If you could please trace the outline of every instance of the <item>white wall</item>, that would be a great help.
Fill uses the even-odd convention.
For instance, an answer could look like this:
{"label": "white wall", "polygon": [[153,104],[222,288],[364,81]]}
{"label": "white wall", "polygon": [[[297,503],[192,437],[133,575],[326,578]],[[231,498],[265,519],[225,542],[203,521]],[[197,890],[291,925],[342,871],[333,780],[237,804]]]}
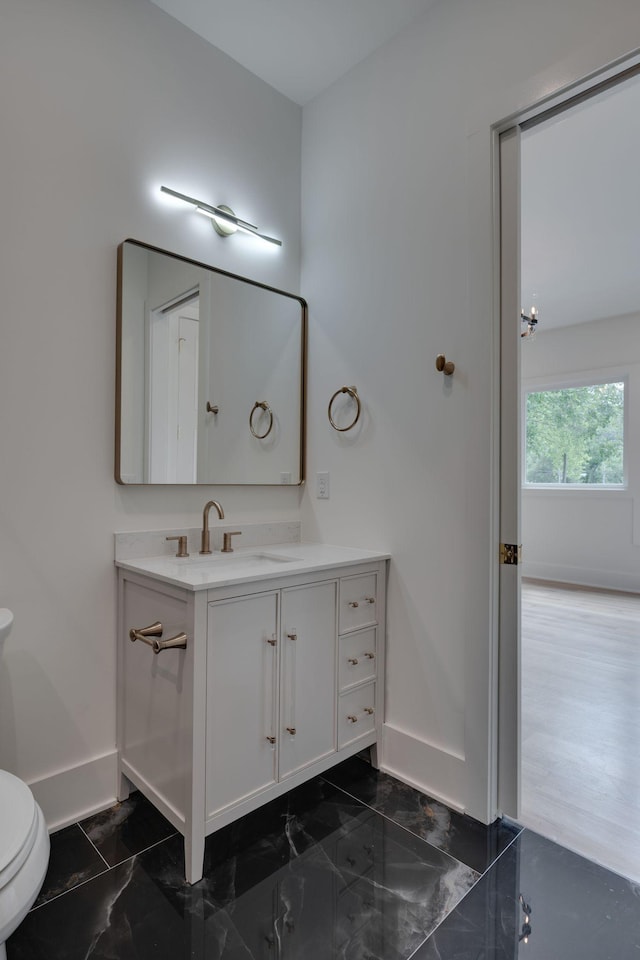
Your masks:
{"label": "white wall", "polygon": [[627,409],[626,444],[627,487],[620,491],[522,489],[522,540],[524,547],[523,575],[613,589],[640,590],[640,315],[602,320],[544,332],[542,324],[536,338],[523,344],[521,372],[523,387],[551,388],[563,380],[589,375],[595,379],[626,380],[625,401]]}
{"label": "white wall", "polygon": [[[311,483],[302,505],[305,534],[330,541],[388,548],[393,557],[388,608],[388,701],[384,765],[437,795],[453,800],[480,818],[490,811],[489,757],[492,572],[498,548],[492,527],[492,415],[496,377],[493,331],[492,180],[490,125],[626,54],[640,37],[640,7],[635,0],[541,0],[535,4],[508,0],[446,0],[366,60],[303,111],[303,294],[310,303],[309,476],[322,469],[331,472],[331,501],[316,501]],[[329,396],[343,384],[356,384],[365,405],[363,428],[341,436],[330,429],[325,412]],[[434,369],[435,357],[441,351],[457,365],[451,381]]]}
{"label": "white wall", "polygon": [[[4,0],[0,6],[0,125],[2,136],[0,196],[0,603],[15,610],[15,627],[6,644],[0,672],[0,764],[39,786],[50,821],[64,820],[114,796],[115,615],[114,530],[198,526],[205,501],[215,492],[229,519],[298,518],[299,489],[185,488],[161,489],[117,487],[113,479],[116,270],[116,247],[129,236],[292,292],[299,292],[301,109],[144,0]],[[218,238],[208,220],[158,196],[160,183],[211,202],[226,203],[268,233],[283,238],[283,249],[272,251],[246,237]]]}
{"label": "white wall", "polygon": [[[121,488],[113,483],[115,248],[127,235],[296,293],[299,261],[300,110],[143,0],[3,0],[0,10],[0,118],[3,135],[0,248],[1,327],[0,356],[0,602],[14,608],[17,618],[0,673],[0,763],[31,781],[46,778],[58,803],[53,820],[80,814],[82,804],[108,796],[114,733],[115,602],[112,531],[196,524],[210,490]],[[539,0],[447,0],[305,109],[304,139],[304,266],[301,292],[310,302],[309,466],[331,472],[331,501],[304,497],[305,535],[335,542],[387,546],[393,553],[389,611],[389,726],[385,754],[400,774],[484,817],[487,812],[491,580],[491,418],[493,389],[490,124],[627,52],[640,30],[638,0]],[[159,183],[232,208],[285,242],[281,252],[216,237],[205,219],[156,199]],[[295,517],[298,512],[298,489],[216,489],[230,519]],[[365,404],[362,428],[344,436],[331,431],[325,414],[329,397],[340,385],[356,383]],[[451,383],[434,371],[434,357],[441,350],[457,363]]]}

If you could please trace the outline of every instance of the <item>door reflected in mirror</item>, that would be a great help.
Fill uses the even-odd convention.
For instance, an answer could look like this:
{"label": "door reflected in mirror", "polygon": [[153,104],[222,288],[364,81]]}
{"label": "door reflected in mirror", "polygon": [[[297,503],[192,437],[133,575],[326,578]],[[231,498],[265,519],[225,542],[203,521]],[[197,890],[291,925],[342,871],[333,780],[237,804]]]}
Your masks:
{"label": "door reflected in mirror", "polygon": [[129,239],[118,248],[117,388],[116,393],[116,481],[125,484],[297,484],[303,481],[306,302],[301,298]]}

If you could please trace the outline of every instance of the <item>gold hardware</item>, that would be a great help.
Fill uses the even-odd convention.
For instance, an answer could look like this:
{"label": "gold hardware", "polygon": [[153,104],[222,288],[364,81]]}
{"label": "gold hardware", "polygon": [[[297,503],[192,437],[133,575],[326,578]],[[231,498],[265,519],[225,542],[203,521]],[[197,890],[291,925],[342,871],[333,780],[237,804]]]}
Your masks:
{"label": "gold hardware", "polygon": [[348,721],[352,723],[356,723],[358,722],[358,718],[356,716],[352,715],[348,715],[347,718]]}
{"label": "gold hardware", "polygon": [[367,652],[363,655],[368,659],[373,660],[375,659],[375,654],[371,652]]}
{"label": "gold hardware", "polygon": [[438,371],[443,372],[447,376],[451,376],[455,369],[455,364],[451,361],[447,361],[444,354],[439,354],[436,358],[435,366]]}
{"label": "gold hardware", "polygon": [[142,628],[131,628],[129,632],[129,637],[132,643],[139,640],[151,646],[153,645],[152,637],[161,637],[163,632],[163,626],[158,620],[149,626]]}
{"label": "gold hardware", "polygon": [[348,662],[353,665],[357,665],[359,661],[358,660],[357,658],[353,657],[349,658],[348,657]]}
{"label": "gold hardware", "polygon": [[266,642],[270,645],[272,646],[276,646],[277,644],[277,639],[275,636],[271,638],[267,638]]}
{"label": "gold hardware", "polygon": [[374,711],[374,709],[369,707],[365,707],[364,710],[365,713],[369,715],[373,715]]}
{"label": "gold hardware", "polygon": [[296,735],[296,728],[294,727],[286,727],[287,732],[291,735],[294,736]]}
{"label": "gold hardware", "polygon": [[174,536],[166,537],[166,541],[178,541],[178,550],[175,557],[188,557],[189,555],[187,551],[187,535],[181,535],[179,536]]}
{"label": "gold hardware", "polygon": [[[334,393],[329,401],[328,410],[328,417],[331,425],[337,432],[345,432],[353,428],[360,418],[361,410],[361,403],[356,386],[343,386]],[[357,404],[356,415],[353,421],[346,427],[339,427],[332,417],[332,406],[334,401],[338,395],[346,392]]]}
{"label": "gold hardware", "polygon": [[201,535],[201,545],[200,554],[211,554],[210,542],[209,519],[209,510],[214,506],[218,514],[219,519],[224,519],[224,512],[219,502],[215,500],[209,500],[204,508],[203,515],[203,527]]}
{"label": "gold hardware", "polygon": [[499,560],[500,564],[509,565],[517,565],[522,562],[522,545],[501,543],[500,546]]}
{"label": "gold hardware", "polygon": [[218,405],[212,405],[208,400],[206,406],[206,411],[215,415],[219,412],[219,408]]}
{"label": "gold hardware", "polygon": [[233,548],[231,545],[231,537],[241,535],[242,531],[230,531],[223,534],[223,546],[221,552],[226,553],[233,552]]}
{"label": "gold hardware", "polygon": [[164,650],[174,648],[178,648],[185,649],[187,645],[187,637],[185,633],[180,633],[175,636],[164,641],[157,639],[162,636],[163,628],[161,622],[156,622],[151,625],[142,629],[131,628],[129,632],[129,637],[132,642],[138,640],[152,647],[154,654],[158,654]]}
{"label": "gold hardware", "polygon": [[[274,420],[272,411],[267,401],[256,401],[250,413],[249,420],[250,431],[253,436],[258,439],[265,439],[270,433],[272,429]],[[253,418],[254,414],[257,409],[260,409],[269,416],[269,424],[266,432],[262,434],[258,434],[254,428],[253,423]]]}
{"label": "gold hardware", "polygon": [[188,637],[183,631],[173,637],[163,641],[161,640],[155,640],[153,643],[153,651],[156,655],[167,649],[186,649]]}
{"label": "gold hardware", "polygon": [[289,640],[293,641],[297,641],[297,634],[295,633],[287,633],[286,635]]}
{"label": "gold hardware", "polygon": [[272,736],[267,736],[266,739],[272,745],[276,743],[276,737]]}
{"label": "gold hardware", "polygon": [[359,605],[358,601],[351,601],[350,603],[349,601],[349,606],[353,608],[358,608]]}

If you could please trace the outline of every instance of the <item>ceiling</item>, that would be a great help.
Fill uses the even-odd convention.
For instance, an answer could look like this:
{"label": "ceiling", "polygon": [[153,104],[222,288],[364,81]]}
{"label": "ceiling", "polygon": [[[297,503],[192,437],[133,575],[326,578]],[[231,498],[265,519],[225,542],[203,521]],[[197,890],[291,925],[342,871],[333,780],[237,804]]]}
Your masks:
{"label": "ceiling", "polygon": [[521,275],[522,304],[527,313],[533,303],[539,310],[539,330],[640,312],[640,177],[637,166],[640,153],[640,74],[525,132],[522,138],[521,225],[522,234]]}
{"label": "ceiling", "polygon": [[[603,318],[640,312],[640,177],[637,172],[640,143],[640,75],[524,132],[522,139],[522,305],[527,312],[533,304],[539,310],[540,330]],[[307,103],[439,0],[152,0],[155,4],[298,104]]]}
{"label": "ceiling", "polygon": [[213,44],[296,103],[303,105],[325,89],[438,0],[151,0],[159,7]]}

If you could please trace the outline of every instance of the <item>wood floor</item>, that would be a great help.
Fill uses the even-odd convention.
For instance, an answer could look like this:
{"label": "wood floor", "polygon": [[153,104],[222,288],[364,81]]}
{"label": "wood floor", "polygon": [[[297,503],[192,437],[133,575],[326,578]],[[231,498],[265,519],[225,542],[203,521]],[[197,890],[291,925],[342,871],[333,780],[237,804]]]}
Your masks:
{"label": "wood floor", "polygon": [[522,591],[522,660],[521,819],[524,825],[640,883],[640,595],[587,590],[524,580]]}

